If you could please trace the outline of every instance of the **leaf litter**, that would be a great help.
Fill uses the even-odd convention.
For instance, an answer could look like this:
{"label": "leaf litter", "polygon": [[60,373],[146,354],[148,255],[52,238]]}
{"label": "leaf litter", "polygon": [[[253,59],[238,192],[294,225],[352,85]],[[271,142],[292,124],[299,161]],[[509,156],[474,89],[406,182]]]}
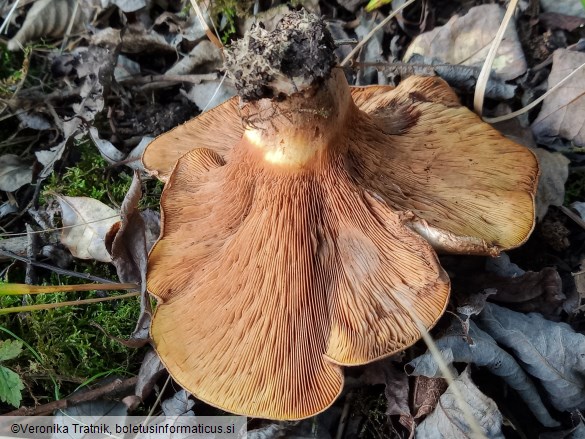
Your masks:
{"label": "leaf litter", "polygon": [[[9,27],[10,49],[17,50],[53,38],[64,49],[33,50],[31,66],[44,69],[10,81],[2,79],[2,98],[10,101],[3,112],[18,129],[14,137],[33,137],[26,147],[2,146],[0,173],[0,224],[2,232],[25,233],[24,221],[36,224],[28,208],[50,209],[38,201],[44,185],[78,160],[80,142],[91,142],[92,148],[107,160],[108,176],[142,171],[140,157],[149,140],[233,95],[233,87],[220,73],[221,53],[205,38],[205,31],[185,1],[165,4],[140,0],[81,1],[74,12],[74,1],[38,1],[32,6],[17,9]],[[455,385],[472,409],[486,414],[480,425],[486,437],[502,437],[502,413],[517,410],[497,398],[488,398],[473,371],[484,368],[502,379],[490,381],[490,386],[515,389],[527,408],[545,426],[568,425],[560,412],[583,409],[583,365],[576,352],[582,351],[583,311],[578,305],[569,305],[571,288],[585,296],[585,290],[579,282],[585,237],[579,226],[569,225],[565,247],[551,248],[538,229],[526,246],[514,251],[498,268],[467,256],[444,258],[453,281],[453,296],[481,297],[475,292],[492,291],[486,306],[484,295],[457,318],[445,316],[433,334],[446,357],[458,363]],[[472,1],[458,7],[414,6],[372,38],[349,73],[350,79],[361,84],[393,84],[412,74],[439,75],[449,81],[465,104],[473,93],[479,69],[503,13],[501,7]],[[450,437],[469,437],[468,426],[443,378],[439,376],[428,353],[409,363],[429,375],[407,376],[401,367],[422,352],[422,343],[408,350],[405,358],[379,365],[377,380],[360,378],[353,384],[379,393],[386,406],[357,411],[365,401],[342,398],[315,422],[251,424],[251,437],[367,437],[386,430],[396,437],[434,437],[440,431]],[[133,333],[125,341],[138,345],[147,342],[150,311],[145,282],[147,251],[158,237],[159,213],[137,203],[143,191],[147,197],[153,186],[134,177],[121,208],[107,196],[100,201],[62,196],[63,225],[72,225],[61,244],[43,240],[35,257],[59,265],[45,255],[71,251],[75,256],[108,262],[121,282],[130,280],[141,285],[141,314]],[[551,88],[576,66],[583,53],[565,48],[576,41],[579,28],[555,25],[554,38],[547,34],[551,17],[532,15],[531,9],[521,9],[508,29],[488,84],[488,98],[516,109],[537,89]],[[582,160],[580,76],[550,95],[542,106],[519,120],[523,130],[533,130],[538,146],[532,143],[542,168],[537,200],[538,218],[545,223],[572,194],[565,189]],[[362,39],[388,12],[389,5],[368,16],[364,11],[365,2],[313,2],[310,7],[329,18],[337,40]],[[164,368],[150,350],[141,366],[136,393],[146,405],[160,389]],[[196,415],[201,406],[185,393],[167,392],[163,409]],[[27,236],[0,240],[0,247],[27,257]],[[233,19],[237,33],[253,20],[247,12]],[[270,1],[272,8],[257,11],[267,17],[278,17],[283,7]],[[577,0],[560,14],[583,15]],[[355,417],[345,425],[340,417],[344,403]],[[229,22],[224,12],[215,10],[207,16]],[[99,213],[116,218],[103,228]],[[337,51],[346,55],[352,43],[341,43]],[[532,44],[535,32],[545,44]],[[570,286],[571,273],[576,273],[577,286]],[[514,428],[528,431],[526,426],[516,421]],[[72,262],[61,255],[64,268]],[[14,71],[31,71],[23,65]]]}

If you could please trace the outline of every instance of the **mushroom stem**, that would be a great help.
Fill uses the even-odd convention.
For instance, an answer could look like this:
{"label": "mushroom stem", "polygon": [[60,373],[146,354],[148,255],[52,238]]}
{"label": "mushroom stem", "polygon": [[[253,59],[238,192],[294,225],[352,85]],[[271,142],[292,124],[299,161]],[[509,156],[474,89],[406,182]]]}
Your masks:
{"label": "mushroom stem", "polygon": [[297,169],[323,162],[323,158],[344,143],[338,141],[342,127],[349,123],[349,119],[357,110],[351,98],[350,90],[344,75],[340,69],[334,69],[331,76],[321,86],[313,86],[278,101],[266,99],[246,103],[242,109],[242,119],[246,128],[243,137],[245,146],[259,154],[259,159],[283,169]]}

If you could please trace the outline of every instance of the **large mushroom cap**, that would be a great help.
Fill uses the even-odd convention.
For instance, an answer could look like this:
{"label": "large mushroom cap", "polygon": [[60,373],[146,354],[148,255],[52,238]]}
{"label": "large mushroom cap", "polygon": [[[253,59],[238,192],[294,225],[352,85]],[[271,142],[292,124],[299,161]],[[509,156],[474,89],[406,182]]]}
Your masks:
{"label": "large mushroom cap", "polygon": [[[534,199],[539,173],[537,160],[530,150],[506,138],[461,104],[447,84],[437,77],[414,77],[405,80],[397,88],[386,86],[354,87],[350,89],[354,102],[369,118],[364,115],[364,122],[346,131],[360,151],[354,158],[363,158],[354,162],[354,170],[362,185],[374,191],[397,210],[415,212],[416,218],[409,225],[428,240],[436,250],[452,253],[497,255],[500,251],[517,247],[526,241],[534,226]],[[165,182],[176,162],[184,154],[197,147],[210,148],[225,158],[245,132],[238,96],[163,135],[149,145],[143,158],[145,167]],[[363,136],[373,140],[364,142]]]}
{"label": "large mushroom cap", "polygon": [[[298,419],[314,415],[331,405],[344,384],[341,366],[364,364],[403,349],[421,338],[415,319],[430,329],[444,312],[449,294],[449,282],[430,244],[419,233],[442,249],[488,253],[507,245],[519,245],[532,228],[533,197],[537,168],[532,153],[503,138],[460,106],[444,82],[430,78],[408,80],[395,90],[383,87],[350,90],[342,72],[327,59],[317,75],[289,68],[286,56],[329,46],[330,40],[318,19],[298,12],[286,19],[273,35],[262,31],[247,38],[258,55],[275,54],[267,71],[260,71],[270,82],[257,88],[245,86],[245,103],[239,105],[233,100],[156,140],[146,151],[143,162],[167,182],[161,201],[162,233],[149,258],[148,289],[159,301],[151,329],[156,350],[172,376],[197,397],[229,412],[274,419]],[[310,29],[317,41],[295,37],[301,29]],[[160,154],[170,141],[184,151]],[[208,139],[199,131],[205,125]]]}

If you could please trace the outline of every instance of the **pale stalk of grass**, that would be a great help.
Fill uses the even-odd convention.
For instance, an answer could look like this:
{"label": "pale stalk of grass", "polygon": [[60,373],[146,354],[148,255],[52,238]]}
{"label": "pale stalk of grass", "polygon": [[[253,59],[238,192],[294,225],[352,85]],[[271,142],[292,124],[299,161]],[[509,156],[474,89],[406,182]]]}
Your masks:
{"label": "pale stalk of grass", "polygon": [[145,426],[153,415],[157,406],[158,406],[161,401],[163,393],[164,393],[171,380],[171,378],[170,374],[169,374],[154,403],[146,418],[143,423]]}
{"label": "pale stalk of grass", "polygon": [[23,236],[27,236],[30,234],[38,234],[50,232],[63,230],[71,228],[78,227],[91,224],[100,222],[119,217],[119,215],[113,215],[111,216],[95,220],[85,222],[69,226],[65,226],[53,228],[45,229],[37,231],[32,231],[29,233],[24,232],[22,233],[4,233],[0,234],[0,238],[18,237]]}
{"label": "pale stalk of grass", "polygon": [[224,47],[219,37],[219,34],[213,23],[213,20],[211,20],[214,27],[215,34],[211,30],[208,25],[202,12],[196,0],[190,0],[190,1],[199,20],[204,29],[206,34],[209,39],[214,45],[220,49]]}
{"label": "pale stalk of grass", "polygon": [[33,305],[15,307],[5,308],[0,308],[0,315],[3,315],[13,313],[28,312],[51,309],[59,308],[67,306],[73,306],[89,304],[109,301],[129,298],[139,296],[140,292],[133,292],[115,296],[111,296],[103,298],[87,299],[75,301],[69,301],[56,303]]}
{"label": "pale stalk of grass", "polygon": [[75,3],[71,19],[70,18],[60,49],[60,53],[62,53],[64,49],[65,48],[72,31],[75,20],[79,11],[79,0],[76,0]]}
{"label": "pale stalk of grass", "polygon": [[561,211],[570,218],[578,225],[585,230],[585,221],[578,215],[568,208],[564,206],[560,206]]}
{"label": "pale stalk of grass", "polygon": [[420,333],[422,338],[438,366],[445,380],[447,381],[449,388],[452,392],[457,403],[463,414],[464,418],[472,432],[472,437],[475,439],[487,439],[470,410],[468,405],[456,385],[454,385],[455,378],[452,373],[430,334],[420,320],[409,312]]}
{"label": "pale stalk of grass", "polygon": [[482,115],[485,92],[490,75],[492,65],[506,29],[513,15],[519,0],[510,0],[504,17],[497,32],[481,70],[477,80],[474,98],[474,111],[480,116]]}
{"label": "pale stalk of grass", "polygon": [[13,5],[5,19],[0,27],[0,34],[6,29],[8,28],[8,25],[14,12],[18,6],[20,2],[20,0],[16,0]]}
{"label": "pale stalk of grass", "polygon": [[224,82],[227,76],[227,70],[223,75],[216,89],[213,94],[210,98],[208,102],[202,110],[202,113],[206,111],[209,107],[220,90],[222,85]]}
{"label": "pale stalk of grass", "polygon": [[479,425],[471,412],[469,407],[458,388],[454,384],[455,378],[431,336],[422,322],[411,310],[411,306],[407,303],[403,302],[397,295],[396,298],[402,308],[415,324],[423,340],[427,346],[431,354],[436,362],[443,377],[447,382],[462,413],[465,420],[470,428],[473,439],[487,439],[483,433]]}
{"label": "pale stalk of grass", "polygon": [[518,110],[508,114],[496,117],[490,118],[484,117],[483,120],[488,123],[492,124],[508,120],[514,118],[523,114],[529,111],[543,101],[547,97],[555,91],[585,67],[585,63],[583,63],[572,72],[564,78],[558,83],[537,99],[524,107]]}
{"label": "pale stalk of grass", "polygon": [[50,286],[41,286],[24,284],[6,283],[0,283],[0,296],[4,296],[44,294],[64,292],[86,291],[101,290],[122,290],[137,289],[140,287],[133,283],[115,283],[93,284],[62,285]]}
{"label": "pale stalk of grass", "polygon": [[345,432],[347,421],[349,415],[349,411],[352,401],[353,397],[353,393],[349,392],[346,396],[346,398],[338,426],[336,434],[335,439],[342,439]]}
{"label": "pale stalk of grass", "polygon": [[417,0],[409,0],[394,11],[387,17],[370,31],[352,50],[340,64],[341,68],[342,67],[348,64],[356,53],[371,39],[374,34],[384,26],[393,18],[404,9],[415,2]]}

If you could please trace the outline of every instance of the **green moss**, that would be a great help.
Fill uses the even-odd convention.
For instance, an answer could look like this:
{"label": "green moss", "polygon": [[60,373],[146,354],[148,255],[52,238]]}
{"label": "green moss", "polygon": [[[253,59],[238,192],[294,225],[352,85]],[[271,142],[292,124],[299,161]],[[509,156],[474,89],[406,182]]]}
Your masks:
{"label": "green moss", "polygon": [[[130,374],[137,373],[139,367],[140,351],[128,348],[105,334],[94,325],[99,325],[111,337],[126,338],[133,332],[140,310],[138,297],[117,301],[59,308],[43,311],[5,315],[0,318],[0,325],[7,328],[34,348],[38,356],[26,351],[19,357],[18,370],[30,389],[34,389],[35,397],[52,394],[52,383],[49,377],[57,377],[61,387],[61,394],[68,394],[80,384],[97,375],[103,375],[110,371]],[[23,304],[37,304],[52,303],[85,298],[101,297],[97,291],[86,293],[71,293],[45,294],[29,296],[6,296],[0,298],[0,307],[19,306]],[[78,272],[83,270],[102,277],[115,277],[108,265],[95,263],[82,267],[76,267]],[[78,279],[54,275],[46,283],[52,285],[78,283]],[[107,292],[109,296],[118,292]]]}
{"label": "green moss", "polygon": [[565,186],[565,204],[568,205],[572,203],[577,201],[581,201],[585,200],[585,171],[578,172],[570,173]]}
{"label": "green moss", "polygon": [[109,165],[103,158],[95,146],[87,139],[74,144],[71,155],[78,157],[73,166],[69,166],[60,174],[55,172],[50,176],[42,196],[46,197],[48,193],[53,192],[69,196],[79,197],[83,196],[93,198],[110,205],[115,203],[118,207],[122,202],[130,186],[132,179],[131,173],[124,170],[113,172]]}
{"label": "green moss", "polygon": [[28,69],[28,65],[29,53],[24,54],[20,52],[11,52],[7,50],[5,45],[0,45],[0,97],[5,98],[10,98],[16,89],[16,85],[20,82]]}
{"label": "green moss", "polygon": [[[74,145],[72,155],[78,156],[73,165],[68,167],[59,175],[56,171],[50,176],[41,196],[41,203],[45,204],[52,193],[56,193],[76,197],[88,197],[96,199],[115,208],[120,207],[130,187],[132,180],[132,171],[125,167],[112,169],[90,140],[83,140]],[[139,209],[152,208],[158,208],[160,196],[164,185],[157,180],[144,181],[143,188],[144,193],[139,204]]]}
{"label": "green moss", "polygon": [[[135,326],[140,312],[139,298],[116,301],[1,316],[0,324],[31,345],[38,354],[38,358],[26,351],[19,357],[17,370],[25,382],[30,393],[24,404],[31,404],[31,398],[53,400],[55,392],[52,378],[57,380],[61,395],[67,395],[76,389],[80,384],[113,372],[119,375],[137,373],[142,355],[140,351],[126,347],[110,337],[128,338]],[[55,193],[79,197],[91,197],[115,208],[120,207],[132,181],[132,171],[125,168],[110,168],[91,141],[81,141],[71,146],[65,169],[53,173],[44,188],[41,199],[42,204]],[[88,293],[66,293],[25,296],[0,297],[0,307],[53,303],[88,298],[103,297],[103,293],[95,291]],[[109,264],[76,260],[75,265],[68,268],[74,271],[110,279],[116,279],[115,269]],[[163,184],[152,181],[145,184],[146,194],[138,208],[157,207]],[[78,284],[81,279],[44,273],[47,277],[44,281],[45,285]],[[10,282],[22,282],[18,272],[13,269]],[[108,296],[123,292],[107,292]],[[105,332],[94,325],[99,325]]]}
{"label": "green moss", "polygon": [[214,19],[220,34],[221,39],[224,44],[228,44],[236,35],[237,29],[237,25],[236,27],[238,17],[246,17],[250,15],[250,12],[254,2],[249,0],[242,1],[232,0],[217,0],[212,2],[210,14]]}
{"label": "green moss", "polygon": [[[358,432],[358,437],[362,439],[390,437],[388,418],[386,414],[387,408],[387,402],[381,386],[369,386],[357,390],[354,396],[353,413],[351,414],[361,420],[360,426]],[[378,388],[382,391],[377,392]]]}

